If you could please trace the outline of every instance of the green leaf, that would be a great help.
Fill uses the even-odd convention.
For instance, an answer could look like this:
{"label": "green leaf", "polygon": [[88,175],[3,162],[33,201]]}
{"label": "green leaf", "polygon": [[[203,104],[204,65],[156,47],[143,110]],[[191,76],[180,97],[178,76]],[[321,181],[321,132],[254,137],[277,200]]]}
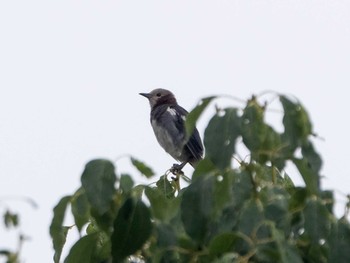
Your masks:
{"label": "green leaf", "polygon": [[196,166],[192,176],[192,180],[196,180],[198,177],[203,176],[210,174],[212,174],[218,171],[212,161],[208,158],[204,158],[204,159],[198,162]]}
{"label": "green leaf", "polygon": [[198,104],[186,117],[185,128],[186,126],[186,134],[188,135],[192,134],[195,127],[198,119],[206,108],[210,103],[210,102],[217,97],[214,96],[210,96],[212,97],[203,98]]}
{"label": "green leaf", "polygon": [[132,157],[131,158],[131,162],[136,169],[141,173],[148,178],[152,177],[154,174],[153,170],[148,166],[144,163]]}
{"label": "green leaf", "polygon": [[137,199],[141,199],[143,195],[145,187],[145,185],[139,184],[141,185],[137,185],[132,188],[132,196]]}
{"label": "green leaf", "polygon": [[290,230],[290,218],[288,212],[290,195],[282,188],[277,186],[267,186],[262,189],[259,193],[260,199],[262,201],[264,208],[264,215],[267,220],[273,221],[277,228],[282,230],[287,234]]}
{"label": "green leaf", "polygon": [[301,187],[295,187],[297,188],[293,189],[293,192],[289,201],[289,210],[293,213],[296,211],[301,210],[304,208],[307,198],[308,194],[306,189]]}
{"label": "green leaf", "polygon": [[231,171],[229,175],[233,177],[232,191],[233,196],[232,200],[232,204],[237,208],[235,209],[240,209],[243,205],[245,201],[250,199],[252,197],[253,193],[254,186],[253,185],[250,174],[245,170],[238,172]]}
{"label": "green leaf", "polygon": [[217,236],[210,242],[209,249],[211,255],[216,256],[220,256],[226,253],[235,251],[237,252],[242,250],[243,247],[246,250],[248,250],[250,246],[247,240],[246,240],[241,237],[243,236],[236,233],[231,232],[227,232]]}
{"label": "green leaf", "polygon": [[306,140],[308,136],[312,134],[312,126],[307,113],[303,106],[299,103],[295,103],[290,100],[284,96],[280,96],[280,100],[284,110],[283,124],[284,126],[284,132],[282,136],[284,143],[287,143],[287,148],[291,153]]}
{"label": "green leaf", "polygon": [[350,225],[348,221],[344,218],[340,218],[337,222],[332,224],[331,233],[329,239],[329,263],[346,263],[350,262],[350,252],[349,248],[350,242]]}
{"label": "green leaf", "polygon": [[157,244],[162,248],[169,248],[176,245],[177,241],[177,240],[174,229],[173,228],[171,225],[161,223],[161,224],[156,225],[157,240]]}
{"label": "green leaf", "polygon": [[268,161],[271,161],[272,164],[276,166],[279,170],[283,169],[285,165],[285,159],[286,158],[282,157],[281,151],[282,145],[281,135],[274,130],[271,126],[267,125],[266,134],[265,140],[264,140],[261,151],[259,152],[258,153],[258,161],[261,163]]}
{"label": "green leaf", "polygon": [[[277,229],[272,224],[271,229],[271,234],[275,244],[276,244],[275,253],[277,252],[277,257],[278,258],[274,257],[274,254],[270,254],[274,259],[273,261],[271,257],[270,263],[271,262],[292,263],[303,263],[303,261],[299,254],[297,249],[289,244],[286,239],[283,232]],[[272,247],[271,244],[268,246]]]}
{"label": "green leaf", "polygon": [[302,151],[303,157],[307,159],[308,165],[312,171],[316,174],[319,174],[320,171],[322,166],[322,160],[318,153],[315,150],[312,143],[309,141],[308,141],[304,143],[302,147]]}
{"label": "green leaf", "polygon": [[74,195],[72,198],[71,203],[71,210],[74,217],[75,223],[79,231],[80,232],[83,226],[89,221],[90,215],[90,206],[86,195],[83,189],[79,189]]}
{"label": "green leaf", "polygon": [[215,233],[211,236],[214,236],[221,233],[230,232],[234,229],[236,229],[239,217],[239,211],[235,206],[231,204],[223,209],[219,215],[218,211],[215,212],[217,212],[215,225],[216,229]]}
{"label": "green leaf", "polygon": [[247,105],[243,112],[241,120],[241,133],[243,141],[245,145],[251,152],[251,159],[263,164],[269,161],[280,169],[284,168],[285,162],[281,156],[280,152],[281,146],[281,138],[280,134],[276,132],[273,128],[265,123],[264,119],[265,111],[265,107],[259,104],[254,96],[251,100],[249,100]]}
{"label": "green leaf", "polygon": [[178,212],[180,204],[180,197],[174,198],[171,199],[165,196],[163,192],[159,189],[158,188],[146,187],[145,189],[145,193],[151,204],[151,207],[152,215],[163,222],[169,222]]}
{"label": "green leaf", "polygon": [[114,222],[114,231],[111,238],[112,244],[112,255],[114,263],[123,261],[122,260],[126,257],[134,253],[141,248],[144,243],[146,242],[150,235],[152,230],[152,226],[150,212],[146,205],[140,200],[135,200],[132,198],[128,198],[125,202],[119,211],[117,217]]}
{"label": "green leaf", "polygon": [[120,186],[119,186],[121,190],[125,193],[126,193],[130,192],[132,188],[134,185],[134,183],[130,175],[126,174],[122,174],[120,178]]}
{"label": "green leaf", "polygon": [[88,225],[87,224],[86,230],[86,234],[88,234],[89,235],[100,231],[99,227],[98,226],[95,221],[95,220],[92,219]]}
{"label": "green leaf", "polygon": [[333,214],[333,210],[334,200],[333,191],[326,190],[321,192],[320,193],[321,198],[327,209],[330,214]]}
{"label": "green leaf", "polygon": [[235,151],[235,144],[236,140],[240,133],[239,124],[239,119],[237,113],[237,109],[229,108],[224,110],[224,114],[218,113],[211,119],[205,131],[204,140],[206,151],[206,155],[218,168],[223,170],[231,165],[232,156]]}
{"label": "green leaf", "polygon": [[232,193],[232,185],[233,177],[231,173],[225,173],[222,175],[216,176],[216,180],[214,190],[214,203],[215,203],[214,207],[216,214],[217,214],[221,213],[222,209],[223,209],[229,204],[232,199],[233,194]]}
{"label": "green leaf", "polygon": [[60,259],[63,247],[66,241],[66,238],[68,231],[69,228],[63,226],[63,223],[66,209],[71,199],[71,196],[64,196],[54,208],[53,210],[54,214],[50,227],[50,235],[52,239],[55,253],[54,256],[54,262],[57,263],[61,260]]}
{"label": "green leaf", "polygon": [[103,231],[99,231],[98,234],[96,245],[95,258],[96,258],[95,262],[108,262],[109,259],[111,259],[111,240],[110,235]]}
{"label": "green leaf", "polygon": [[116,216],[119,206],[120,205],[115,203],[111,208],[111,210],[110,210],[105,213],[101,215],[94,209],[91,209],[90,213],[95,222],[98,229],[105,231],[107,233],[111,233],[113,226],[113,222]]}
{"label": "green leaf", "polygon": [[293,162],[296,166],[300,173],[305,183],[306,187],[311,194],[319,195],[319,175],[316,173],[311,169],[309,164],[306,159],[303,159],[293,158]]}
{"label": "green leaf", "polygon": [[306,202],[308,199],[309,193],[305,187],[295,187],[291,193],[291,196],[289,202],[289,215],[291,218],[291,233],[296,236],[300,236],[300,231],[304,229],[304,219],[303,214],[302,212],[305,207]]}
{"label": "green leaf", "polygon": [[185,189],[183,193],[183,197],[181,203],[181,217],[184,227],[186,231],[189,236],[200,244],[202,244],[208,232],[210,222],[213,208],[213,195],[215,178],[212,176],[207,176],[205,177],[201,177],[199,178]]}
{"label": "green leaf", "polygon": [[161,259],[162,260],[156,261],[155,259],[155,255],[152,255],[152,262],[178,262],[179,260],[175,251],[171,251],[173,250],[171,249],[177,245],[177,239],[175,230],[177,229],[172,226],[173,225],[163,224],[157,224],[156,227],[157,247],[159,247],[161,251],[161,255],[159,255]]}
{"label": "green leaf", "polygon": [[156,183],[157,188],[163,193],[163,195],[167,197],[168,198],[174,198],[175,196],[175,192],[176,190],[171,183],[167,178],[166,176],[161,176],[159,180]]}
{"label": "green leaf", "polygon": [[8,210],[7,210],[4,215],[4,223],[7,229],[8,228],[13,227],[17,227],[19,223],[19,219],[18,214],[13,213]]}
{"label": "green leaf", "polygon": [[94,234],[88,235],[83,237],[76,242],[71,249],[66,259],[65,259],[64,263],[95,263],[96,261],[94,257],[94,256],[96,249],[96,244],[98,236],[97,232]]}
{"label": "green leaf", "polygon": [[88,163],[87,164],[81,178],[82,185],[85,190],[88,199],[92,208],[100,215],[102,215],[107,212],[110,208],[113,198],[115,191],[115,187],[116,177],[114,165],[110,161],[101,159],[96,159],[98,160],[93,160]]}
{"label": "green leaf", "polygon": [[331,224],[330,215],[327,209],[320,200],[313,198],[307,201],[304,211],[303,211],[305,223],[304,225],[305,229],[305,232],[308,236],[313,244],[319,244],[321,240],[326,238],[330,231]]}
{"label": "green leaf", "polygon": [[241,209],[239,219],[238,225],[238,229],[243,233],[248,236],[252,235],[253,231],[257,231],[258,226],[262,226],[262,222],[264,221],[263,208],[259,202],[258,200],[252,199],[247,201],[246,201]]}
{"label": "green leaf", "polygon": [[326,245],[320,245],[326,240],[322,240],[317,244],[313,243],[309,244],[307,252],[307,257],[310,262],[324,263],[328,263],[327,257],[328,255],[328,253]]}
{"label": "green leaf", "polygon": [[249,100],[247,105],[243,112],[241,120],[241,130],[243,141],[247,148],[253,153],[257,151],[262,148],[263,143],[266,138],[266,134],[268,126],[264,123],[264,108],[258,104],[258,103],[254,97],[252,100]]}
{"label": "green leaf", "polygon": [[289,175],[285,172],[284,171],[283,176],[281,173],[281,177],[283,178],[282,184],[284,187],[284,188],[288,190],[288,189],[292,189],[296,187],[295,186],[292,180]]}

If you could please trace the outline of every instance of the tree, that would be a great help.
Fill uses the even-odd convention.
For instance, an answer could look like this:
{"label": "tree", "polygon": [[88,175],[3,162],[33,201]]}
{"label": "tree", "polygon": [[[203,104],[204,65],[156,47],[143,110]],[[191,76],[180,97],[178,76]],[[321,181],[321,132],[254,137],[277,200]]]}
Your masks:
{"label": "tree", "polygon": [[[350,228],[346,212],[342,218],[336,218],[333,212],[333,192],[321,189],[320,172],[322,161],[313,144],[314,132],[308,115],[302,104],[283,95],[278,95],[283,114],[282,124],[285,131],[279,132],[265,121],[265,116],[269,110],[268,105],[262,103],[254,96],[248,100],[243,110],[233,107],[218,109],[209,122],[204,134],[205,158],[198,164],[187,187],[178,189],[178,176],[170,178],[166,172],[152,185],[136,185],[129,174],[116,174],[114,163],[101,159],[89,161],[81,177],[81,187],[72,195],[63,197],[56,205],[50,231],[55,252],[54,261],[59,262],[69,227],[62,224],[69,205],[79,233],[86,229],[82,237],[74,244],[64,262],[114,262],[281,262],[285,263],[310,262],[350,262]],[[216,97],[210,97],[202,100],[187,117],[187,133],[191,131],[204,110]],[[305,186],[295,186],[285,170],[287,163],[295,165],[304,182]],[[131,158],[132,164],[148,178],[154,176],[153,170],[137,159]],[[239,159],[238,147],[243,145],[249,152],[249,156],[243,160]],[[238,165],[232,166],[237,161]]]}

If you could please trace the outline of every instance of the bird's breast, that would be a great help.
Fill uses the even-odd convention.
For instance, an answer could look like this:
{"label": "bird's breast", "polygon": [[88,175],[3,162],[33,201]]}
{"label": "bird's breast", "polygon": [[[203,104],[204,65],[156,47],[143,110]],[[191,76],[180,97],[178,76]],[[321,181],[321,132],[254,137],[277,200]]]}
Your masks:
{"label": "bird's breast", "polygon": [[176,143],[176,138],[172,138],[174,137],[169,131],[169,126],[168,128],[164,126],[164,123],[160,123],[155,120],[152,120],[151,124],[155,135],[158,142],[166,152],[170,154],[173,158],[177,160],[181,159],[181,155],[183,147],[183,145],[177,142]]}

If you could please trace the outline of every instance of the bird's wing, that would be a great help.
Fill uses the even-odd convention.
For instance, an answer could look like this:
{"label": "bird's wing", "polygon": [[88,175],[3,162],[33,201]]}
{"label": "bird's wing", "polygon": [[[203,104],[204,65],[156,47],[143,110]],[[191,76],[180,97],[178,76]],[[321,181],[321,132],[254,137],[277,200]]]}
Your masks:
{"label": "bird's wing", "polygon": [[203,145],[197,129],[195,128],[186,145],[195,158],[197,160],[201,160],[203,157]]}
{"label": "bird's wing", "polygon": [[158,141],[166,151],[172,155],[176,160],[181,154],[185,137],[184,121],[181,114],[178,113],[174,106],[168,104],[164,104],[153,108],[151,112],[151,122],[156,134]]}
{"label": "bird's wing", "polygon": [[[203,146],[198,130],[195,128],[193,132],[185,145],[196,160],[199,160],[203,158]],[[184,134],[184,136],[186,132],[185,123],[185,119],[188,113],[185,109],[178,105],[177,105],[172,108],[174,108],[177,115],[176,122],[176,126],[180,133]]]}

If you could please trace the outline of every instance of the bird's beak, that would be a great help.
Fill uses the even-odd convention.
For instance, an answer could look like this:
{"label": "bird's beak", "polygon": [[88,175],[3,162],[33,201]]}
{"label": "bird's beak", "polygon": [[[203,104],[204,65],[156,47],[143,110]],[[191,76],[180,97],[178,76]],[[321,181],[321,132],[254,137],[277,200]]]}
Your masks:
{"label": "bird's beak", "polygon": [[139,93],[139,95],[143,96],[149,99],[153,96],[149,93]]}

